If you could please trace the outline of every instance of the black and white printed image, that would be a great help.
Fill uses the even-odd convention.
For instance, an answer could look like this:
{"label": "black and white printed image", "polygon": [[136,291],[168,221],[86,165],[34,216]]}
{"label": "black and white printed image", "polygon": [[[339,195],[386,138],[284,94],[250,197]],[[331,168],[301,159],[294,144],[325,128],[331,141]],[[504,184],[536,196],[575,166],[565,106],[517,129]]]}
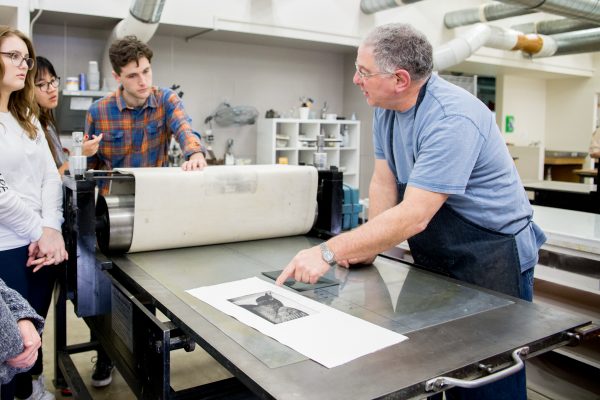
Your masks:
{"label": "black and white printed image", "polygon": [[272,323],[277,324],[314,314],[315,311],[288,298],[279,294],[274,293],[270,291],[262,292],[230,299],[227,300],[241,307],[246,309]]}

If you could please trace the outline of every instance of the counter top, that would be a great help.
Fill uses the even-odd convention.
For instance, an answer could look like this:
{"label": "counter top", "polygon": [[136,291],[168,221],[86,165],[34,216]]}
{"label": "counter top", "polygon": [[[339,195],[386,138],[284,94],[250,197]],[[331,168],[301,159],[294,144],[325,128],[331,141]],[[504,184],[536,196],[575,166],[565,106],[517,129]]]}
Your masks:
{"label": "counter top", "polygon": [[525,189],[531,189],[563,191],[568,192],[585,193],[589,193],[596,190],[596,185],[592,184],[578,183],[572,182],[537,180],[523,180],[522,182]]}
{"label": "counter top", "polygon": [[600,214],[596,214],[584,212],[533,205],[534,215],[533,220],[543,230],[547,237],[546,244],[600,255]]}
{"label": "counter top", "polygon": [[585,158],[573,157],[545,157],[544,162],[544,164],[553,165],[582,165],[585,160]]}

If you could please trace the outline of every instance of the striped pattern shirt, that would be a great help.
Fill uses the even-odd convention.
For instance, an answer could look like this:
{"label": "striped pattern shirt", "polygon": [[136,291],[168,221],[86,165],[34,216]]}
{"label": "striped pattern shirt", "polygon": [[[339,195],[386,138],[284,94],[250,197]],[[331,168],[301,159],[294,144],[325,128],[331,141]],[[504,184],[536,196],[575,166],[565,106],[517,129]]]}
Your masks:
{"label": "striped pattern shirt", "polygon": [[[117,91],[93,103],[87,112],[85,132],[89,136],[103,134],[98,151],[95,155],[88,158],[88,168],[109,170],[121,167],[162,167],[168,165],[168,147],[172,133],[180,144],[185,158],[189,158],[192,154],[205,151],[200,142],[200,134],[192,129],[191,120],[185,111],[182,101],[175,92],[169,89],[153,87],[150,95],[144,104],[138,108],[127,107],[123,95],[121,86]],[[109,191],[108,182],[99,181],[100,194],[106,195]]]}

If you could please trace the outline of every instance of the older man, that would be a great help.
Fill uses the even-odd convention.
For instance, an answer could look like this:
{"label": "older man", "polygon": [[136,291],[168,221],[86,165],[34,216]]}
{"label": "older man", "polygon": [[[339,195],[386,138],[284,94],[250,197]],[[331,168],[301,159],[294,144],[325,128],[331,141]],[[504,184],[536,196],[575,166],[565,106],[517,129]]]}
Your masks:
{"label": "older man", "polygon": [[[457,279],[528,300],[532,300],[533,268],[537,261],[539,248],[545,240],[544,234],[532,221],[532,210],[514,165],[491,112],[474,96],[432,74],[432,47],[424,35],[407,24],[391,24],[379,27],[370,33],[358,49],[354,82],[362,91],[368,104],[375,108],[373,129],[375,156],[375,167],[369,190],[369,222],[355,230],[335,237],[321,245],[299,252],[286,267],[276,282],[282,283],[288,276],[304,282],[316,282],[332,265],[339,264],[345,267],[358,262],[371,263],[377,254],[407,239],[416,263]],[[448,398],[499,399],[526,399],[524,371],[479,389],[447,391]]]}

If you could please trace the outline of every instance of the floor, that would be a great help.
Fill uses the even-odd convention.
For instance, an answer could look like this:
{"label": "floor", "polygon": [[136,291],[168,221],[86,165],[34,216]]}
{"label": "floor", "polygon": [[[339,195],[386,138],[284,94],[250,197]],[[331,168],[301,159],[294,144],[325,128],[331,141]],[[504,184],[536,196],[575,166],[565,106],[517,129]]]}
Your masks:
{"label": "floor", "polygon": [[[527,361],[528,391],[528,399],[533,400],[600,400],[600,365],[594,367],[557,353],[551,352]],[[172,365],[172,386],[177,390],[225,378],[231,376],[228,372],[197,346],[196,350],[189,354],[180,349],[171,353]],[[113,376],[113,383],[107,387],[99,389],[92,388],[89,384],[93,364],[91,359],[95,354],[90,352],[74,355],[74,361],[93,398],[101,400],[122,400],[136,398],[117,371]],[[51,309],[44,335],[44,366],[46,379],[53,379],[53,318]],[[69,344],[84,342],[89,339],[89,332],[83,321],[76,317],[69,302],[68,308]],[[575,307],[555,299],[556,288],[547,286],[544,282],[536,282],[536,301],[542,303],[564,308]],[[583,311],[596,321],[600,321],[600,307],[597,297],[583,305]],[[596,342],[592,346],[593,358],[600,353],[600,343]],[[574,298],[573,302],[580,303],[581,296],[577,293],[566,293]],[[63,399],[59,391],[55,391],[56,399]],[[576,304],[579,312],[582,308],[581,304]],[[596,361],[600,363],[600,356]]]}
{"label": "floor", "polygon": [[[193,352],[188,353],[183,350],[177,350],[171,353],[171,384],[175,391],[230,377],[230,373],[214,360],[198,346]],[[113,374],[113,381],[109,386],[102,388],[93,388],[90,383],[95,352],[89,352],[73,355],[74,362],[92,397],[99,400],[121,400],[134,399],[135,396],[117,370]],[[54,378],[54,364],[53,341],[54,335],[53,306],[51,306],[44,335],[44,369],[47,380]],[[77,318],[73,310],[72,303],[68,302],[67,310],[68,320],[68,344],[82,343],[89,340],[89,330],[83,321]],[[57,399],[72,398],[72,396],[63,397],[58,389],[54,393]],[[54,387],[49,384],[49,391]]]}

